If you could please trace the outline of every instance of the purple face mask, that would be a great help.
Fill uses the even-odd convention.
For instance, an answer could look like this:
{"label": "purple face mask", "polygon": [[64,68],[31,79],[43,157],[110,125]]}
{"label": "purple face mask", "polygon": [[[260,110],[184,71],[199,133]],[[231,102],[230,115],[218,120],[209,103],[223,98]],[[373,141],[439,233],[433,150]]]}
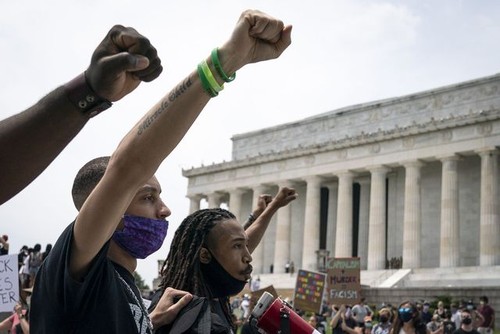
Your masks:
{"label": "purple face mask", "polygon": [[165,219],[152,219],[138,216],[128,215],[124,215],[123,220],[124,228],[120,231],[115,231],[112,237],[115,242],[132,256],[136,258],[143,259],[158,250],[162,245],[167,233],[168,223]]}

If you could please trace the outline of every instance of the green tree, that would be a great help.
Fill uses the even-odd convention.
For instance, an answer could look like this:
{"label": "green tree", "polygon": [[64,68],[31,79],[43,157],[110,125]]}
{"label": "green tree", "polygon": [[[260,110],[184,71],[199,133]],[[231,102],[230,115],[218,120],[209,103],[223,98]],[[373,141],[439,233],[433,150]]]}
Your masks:
{"label": "green tree", "polygon": [[146,290],[150,290],[150,288],[147,284],[146,285],[144,280],[137,271],[134,271],[133,275],[137,286],[138,286],[139,290],[143,291]]}

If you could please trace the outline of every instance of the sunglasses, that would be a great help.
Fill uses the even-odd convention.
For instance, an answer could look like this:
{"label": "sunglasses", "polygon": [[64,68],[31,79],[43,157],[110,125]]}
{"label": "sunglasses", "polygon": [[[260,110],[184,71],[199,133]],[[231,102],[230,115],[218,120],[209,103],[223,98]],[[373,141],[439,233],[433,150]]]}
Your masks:
{"label": "sunglasses", "polygon": [[400,309],[399,307],[399,312],[402,313],[408,313],[412,312],[412,309],[409,307],[401,307]]}

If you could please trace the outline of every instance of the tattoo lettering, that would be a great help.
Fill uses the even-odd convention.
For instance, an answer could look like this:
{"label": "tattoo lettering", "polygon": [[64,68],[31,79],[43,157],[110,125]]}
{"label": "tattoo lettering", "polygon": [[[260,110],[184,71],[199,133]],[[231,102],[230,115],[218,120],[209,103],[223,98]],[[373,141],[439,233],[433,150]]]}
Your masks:
{"label": "tattoo lettering", "polygon": [[172,91],[171,92],[169,96],[169,101],[172,102],[177,98],[181,96],[182,94],[188,90],[188,89],[192,84],[191,79],[188,77],[186,80]]}
{"label": "tattoo lettering", "polygon": [[161,103],[159,108],[153,112],[154,113],[147,117],[146,118],[140,126],[138,130],[138,135],[140,135],[153,123],[155,119],[159,117],[160,114],[168,108],[169,104],[169,102],[165,100],[164,99]]}
{"label": "tattoo lettering", "polygon": [[191,80],[188,76],[188,78],[173,90],[169,94],[168,100],[163,100],[160,105],[160,107],[156,110],[149,116],[148,116],[140,126],[138,130],[138,135],[141,135],[160,115],[162,113],[168,108],[173,101],[179,97],[188,90],[188,89],[192,84]]}

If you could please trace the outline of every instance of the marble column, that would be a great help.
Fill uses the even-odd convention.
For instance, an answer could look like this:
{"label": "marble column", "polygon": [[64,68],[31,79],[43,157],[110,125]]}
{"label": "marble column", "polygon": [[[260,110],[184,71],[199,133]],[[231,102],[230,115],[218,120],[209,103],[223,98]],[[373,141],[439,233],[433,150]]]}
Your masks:
{"label": "marble column", "polygon": [[459,266],[459,212],[458,185],[458,163],[459,157],[455,155],[445,157],[441,159],[442,165],[441,206],[441,217],[440,240],[440,267],[455,267]]}
{"label": "marble column", "polygon": [[480,210],[480,266],[491,266],[500,264],[500,231],[498,215],[498,151],[495,149],[486,149],[478,152],[481,158],[481,179]]}
{"label": "marble column", "polygon": [[406,172],[405,181],[404,215],[403,222],[404,229],[403,234],[403,269],[416,268],[420,268],[421,260],[420,252],[421,242],[421,191],[420,187],[421,183],[421,167],[424,165],[418,161],[415,161],[404,164]]}
{"label": "marble column", "polygon": [[197,194],[195,195],[190,195],[186,197],[188,197],[190,201],[189,214],[199,210],[200,208],[200,202],[202,198],[202,195]]}
{"label": "marble column", "polygon": [[[274,273],[285,273],[285,264],[291,260],[290,255],[290,247],[291,225],[291,210],[293,202],[288,205],[279,209],[277,213],[276,235],[274,257]],[[283,187],[294,188],[294,185],[290,182],[286,182],[279,185]]]}
{"label": "marble column", "polygon": [[304,231],[302,262],[302,269],[309,270],[317,270],[317,259],[316,252],[319,248],[320,220],[320,202],[321,194],[320,190],[321,182],[321,178],[317,176],[311,176],[306,179],[307,185],[305,204]]}
{"label": "marble column", "polygon": [[[265,273],[263,264],[265,263],[263,258],[264,254],[264,236],[252,254],[253,262],[252,260],[252,265],[254,269],[254,273],[257,274]],[[253,198],[251,212],[257,207],[258,199],[259,195],[267,193],[268,187],[263,185],[259,185],[253,188]]]}
{"label": "marble column", "polygon": [[386,177],[389,170],[388,168],[382,166],[378,166],[370,169],[371,177],[370,209],[369,220],[368,260],[367,267],[368,270],[381,270],[386,268],[386,218],[387,214],[386,209]]}
{"label": "marble column", "polygon": [[332,182],[324,185],[328,188],[328,206],[327,229],[327,240],[326,245],[327,249],[330,253],[330,257],[335,257],[334,250],[336,230],[337,207],[338,197],[338,182]]}
{"label": "marble column", "polygon": [[207,195],[208,201],[208,208],[219,208],[221,204],[221,199],[223,195],[217,192],[212,193]]}
{"label": "marble column", "polygon": [[242,217],[241,211],[242,205],[242,197],[246,190],[238,188],[236,189],[232,189],[228,191],[229,193],[229,211],[232,212],[240,223],[243,224],[246,222],[247,216]]}
{"label": "marble column", "polygon": [[337,224],[335,248],[335,257],[352,257],[353,222],[353,178],[354,174],[350,172],[343,172],[338,174],[339,181],[338,194]]}
{"label": "marble column", "polygon": [[370,180],[368,177],[363,177],[357,180],[360,186],[360,197],[359,212],[358,235],[358,240],[357,255],[360,259],[360,264],[362,271],[367,269],[368,241],[369,237],[369,220],[370,198],[370,187],[371,189]]}

